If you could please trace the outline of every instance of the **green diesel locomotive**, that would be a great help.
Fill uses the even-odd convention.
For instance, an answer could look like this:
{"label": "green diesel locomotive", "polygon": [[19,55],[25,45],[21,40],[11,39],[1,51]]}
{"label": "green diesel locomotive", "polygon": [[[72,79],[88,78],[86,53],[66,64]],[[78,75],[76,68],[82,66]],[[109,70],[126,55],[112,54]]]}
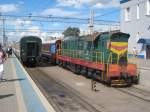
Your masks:
{"label": "green diesel locomotive", "polygon": [[61,49],[58,50],[57,60],[58,64],[64,67],[68,68],[74,72],[81,74],[86,74],[87,77],[93,77],[109,84],[114,85],[124,85],[129,84],[138,83],[139,78],[138,77],[137,68],[136,64],[129,63],[127,59],[128,40],[130,36],[130,35],[125,33],[119,32],[105,32],[103,33],[97,34],[93,37],[84,36],[78,37],[67,37],[63,40],[61,45]]}

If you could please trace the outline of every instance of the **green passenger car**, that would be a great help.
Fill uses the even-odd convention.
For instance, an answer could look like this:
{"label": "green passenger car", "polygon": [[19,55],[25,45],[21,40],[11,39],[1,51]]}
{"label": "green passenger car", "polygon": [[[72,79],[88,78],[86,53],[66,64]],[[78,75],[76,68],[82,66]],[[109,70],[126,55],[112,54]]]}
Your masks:
{"label": "green passenger car", "polygon": [[35,36],[27,36],[22,38],[21,37],[20,44],[20,57],[23,63],[30,66],[30,65],[34,65],[34,66],[36,65],[41,53],[41,48],[42,42],[40,38]]}

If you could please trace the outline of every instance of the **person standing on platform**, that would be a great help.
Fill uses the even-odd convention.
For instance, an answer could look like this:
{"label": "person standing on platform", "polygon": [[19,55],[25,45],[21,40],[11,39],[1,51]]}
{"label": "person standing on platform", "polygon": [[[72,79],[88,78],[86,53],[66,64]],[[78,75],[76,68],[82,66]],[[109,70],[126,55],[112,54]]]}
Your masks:
{"label": "person standing on platform", "polygon": [[0,80],[5,80],[3,79],[4,71],[4,63],[6,59],[6,54],[2,48],[1,44],[0,46]]}
{"label": "person standing on platform", "polygon": [[12,47],[11,46],[7,48],[8,59],[10,56],[11,54],[12,56]]}
{"label": "person standing on platform", "polygon": [[137,57],[138,56],[138,52],[136,47],[133,47],[133,53],[134,57]]}

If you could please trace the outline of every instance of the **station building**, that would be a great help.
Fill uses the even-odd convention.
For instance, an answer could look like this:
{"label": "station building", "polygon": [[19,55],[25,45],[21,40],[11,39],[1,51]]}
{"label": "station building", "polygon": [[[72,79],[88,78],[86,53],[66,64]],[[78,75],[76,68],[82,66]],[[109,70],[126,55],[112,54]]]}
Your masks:
{"label": "station building", "polygon": [[131,34],[130,35],[128,48],[129,52],[129,55],[133,55],[135,49],[138,56],[138,57],[146,59],[150,59],[150,0],[122,0],[120,1],[121,9],[121,24],[120,28],[122,32],[127,33]]}

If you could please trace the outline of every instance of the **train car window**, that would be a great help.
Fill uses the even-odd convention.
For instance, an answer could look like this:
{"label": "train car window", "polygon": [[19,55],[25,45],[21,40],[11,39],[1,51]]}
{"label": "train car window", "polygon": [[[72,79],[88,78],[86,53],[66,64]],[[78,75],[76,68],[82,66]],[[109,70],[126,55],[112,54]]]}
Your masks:
{"label": "train car window", "polygon": [[50,48],[50,52],[53,54],[57,53],[56,52],[56,44],[54,43],[52,44],[51,44]]}
{"label": "train car window", "polygon": [[87,49],[91,50],[93,46],[93,42],[88,41],[87,44]]}
{"label": "train car window", "polygon": [[98,40],[97,38],[94,42],[94,48],[98,48]]}
{"label": "train car window", "polygon": [[67,44],[68,43],[64,42],[62,44],[63,49],[67,49]]}
{"label": "train car window", "polygon": [[59,44],[57,44],[57,49],[60,49]]}
{"label": "train car window", "polygon": [[48,44],[46,44],[46,51],[49,52],[50,51],[49,47],[50,49],[50,45]]}
{"label": "train car window", "polygon": [[84,42],[84,46],[83,49],[86,50],[87,48],[87,42]]}
{"label": "train car window", "polygon": [[79,44],[78,43],[78,47],[81,51],[84,47],[84,45],[83,41],[78,42]]}

